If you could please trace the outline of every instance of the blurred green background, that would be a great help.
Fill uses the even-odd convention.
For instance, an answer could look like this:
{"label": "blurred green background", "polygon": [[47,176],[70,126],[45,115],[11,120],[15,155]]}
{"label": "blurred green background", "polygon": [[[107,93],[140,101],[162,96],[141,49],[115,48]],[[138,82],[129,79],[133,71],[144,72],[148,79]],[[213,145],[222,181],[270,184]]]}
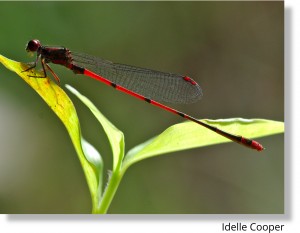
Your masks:
{"label": "blurred green background", "polygon": [[[115,62],[188,75],[197,81],[203,89],[204,96],[201,101],[190,105],[172,105],[177,109],[196,117],[213,119],[234,117],[261,118],[284,121],[284,2],[62,2],[0,2],[1,54],[17,61],[29,62],[35,60],[24,51],[26,42],[31,39],[38,39],[45,45],[62,45],[74,50],[98,56]],[[267,149],[261,153],[230,143],[185,151],[157,157],[140,162],[129,169],[125,175],[108,213],[172,213],[231,214],[284,213],[284,138],[282,134],[259,139]],[[73,146],[63,125],[37,94],[16,75],[7,70],[1,64],[0,69],[0,213],[91,213],[91,202],[87,185]],[[93,101],[107,118],[124,132],[127,150],[151,137],[155,136],[171,125],[183,121],[178,117],[144,103],[84,76],[77,76],[63,67],[51,65],[61,79],[62,87],[69,83]],[[77,109],[81,123],[83,134],[102,154],[106,169],[110,169],[112,162],[108,142],[101,128],[92,115],[74,96],[70,95]]]}

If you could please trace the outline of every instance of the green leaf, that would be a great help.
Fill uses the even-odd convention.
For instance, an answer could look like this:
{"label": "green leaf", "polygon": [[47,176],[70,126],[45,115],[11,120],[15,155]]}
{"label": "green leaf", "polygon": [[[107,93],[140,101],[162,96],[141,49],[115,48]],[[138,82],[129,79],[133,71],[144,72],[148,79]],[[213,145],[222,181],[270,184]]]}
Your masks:
{"label": "green leaf", "polygon": [[125,146],[124,141],[124,137],[123,133],[119,130],[105,117],[103,115],[89,99],[82,95],[76,90],[67,84],[66,87],[86,105],[91,111],[98,120],[102,126],[109,140],[111,147],[113,155],[113,169],[110,175],[104,192],[98,206],[93,209],[93,213],[106,213],[114,196],[121,181],[122,177],[120,173],[121,166],[124,155]]}
{"label": "green leaf", "polygon": [[[49,77],[41,78],[36,77],[43,77],[43,73],[39,72],[33,69],[23,72],[30,67],[29,65],[8,59],[0,55],[0,62],[8,69],[16,73],[39,94],[60,119],[65,126],[70,136],[80,161],[83,168],[90,192],[91,193],[93,209],[97,207],[101,195],[102,173],[102,161],[100,155],[94,152],[96,150],[91,150],[91,146],[86,141],[82,140],[79,122],[77,114],[73,104],[64,91],[54,82]],[[82,146],[82,142],[86,152],[91,151],[93,152],[86,157],[85,156]]]}
{"label": "green leaf", "polygon": [[[95,192],[97,196],[95,199],[98,203],[100,201],[102,195],[103,181],[103,161],[101,156],[97,150],[89,143],[82,137],[81,140],[82,149],[86,158],[89,162],[95,166],[95,176],[98,177],[98,188],[97,192]],[[93,205],[93,209],[97,208],[94,206]],[[98,205],[100,203],[96,204]]]}
{"label": "green leaf", "polygon": [[[185,122],[171,126],[159,135],[131,149],[126,155],[122,167],[122,173],[124,173],[128,167],[137,162],[144,159],[159,155],[176,151],[184,150],[199,147],[207,146],[220,143],[231,142],[231,141],[203,127],[199,126],[192,122]],[[260,119],[251,119],[251,120],[239,118],[233,118],[231,119],[209,120],[202,120],[205,122],[228,132],[235,134],[243,134],[244,137],[251,138],[261,137],[284,132],[284,123],[276,121]]]}
{"label": "green leaf", "polygon": [[113,171],[116,171],[120,167],[122,160],[124,156],[124,152],[125,146],[124,141],[124,137],[123,133],[112,124],[97,108],[90,100],[81,94],[76,90],[72,87],[68,85],[66,85],[67,89],[68,89],[82,101],[91,111],[102,126],[109,140],[111,147],[113,155]]}

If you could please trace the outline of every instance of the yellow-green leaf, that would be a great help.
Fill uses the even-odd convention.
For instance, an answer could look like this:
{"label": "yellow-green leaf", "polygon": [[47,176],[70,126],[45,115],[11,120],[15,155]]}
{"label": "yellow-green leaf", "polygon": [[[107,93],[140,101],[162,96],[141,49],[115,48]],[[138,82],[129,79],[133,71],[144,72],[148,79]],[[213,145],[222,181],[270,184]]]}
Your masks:
{"label": "yellow-green leaf", "polygon": [[[102,161],[100,155],[93,151],[93,155],[87,156],[86,159],[82,146],[82,141],[79,122],[75,107],[65,92],[54,82],[49,77],[41,78],[36,77],[43,77],[44,74],[33,69],[23,72],[30,67],[29,65],[8,59],[1,55],[0,56],[0,61],[4,66],[18,75],[37,92],[61,120],[65,126],[70,136],[84,171],[92,198],[93,209],[98,205],[101,194],[101,188],[100,188],[102,180]],[[92,148],[84,141],[85,147],[85,152]]]}
{"label": "yellow-green leaf", "polygon": [[[220,143],[231,142],[230,140],[219,135],[203,127],[201,127],[192,122],[179,123],[168,128],[159,135],[135,147],[129,151],[125,157],[122,168],[123,173],[131,165],[141,160],[155,156],[176,151],[184,150],[199,147],[207,146]],[[276,121],[260,119],[253,119],[231,118],[232,119],[208,120],[202,120],[205,122],[228,132],[239,135],[241,134],[245,137],[250,138],[255,138],[284,132],[284,123]]]}

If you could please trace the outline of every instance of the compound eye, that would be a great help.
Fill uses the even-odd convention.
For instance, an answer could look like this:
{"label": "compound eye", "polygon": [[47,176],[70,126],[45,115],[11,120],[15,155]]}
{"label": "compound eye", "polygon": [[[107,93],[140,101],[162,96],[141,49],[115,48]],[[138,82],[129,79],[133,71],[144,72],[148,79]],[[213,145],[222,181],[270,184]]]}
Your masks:
{"label": "compound eye", "polygon": [[35,40],[30,40],[28,43],[26,47],[26,51],[29,52],[36,52],[41,46],[41,44],[39,40],[33,39]]}

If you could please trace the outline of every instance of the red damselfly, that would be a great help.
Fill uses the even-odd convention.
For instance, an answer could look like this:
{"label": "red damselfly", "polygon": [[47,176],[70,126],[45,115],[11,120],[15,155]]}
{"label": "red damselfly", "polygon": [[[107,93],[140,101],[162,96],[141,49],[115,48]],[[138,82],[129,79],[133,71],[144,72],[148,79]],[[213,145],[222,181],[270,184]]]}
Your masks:
{"label": "red damselfly", "polygon": [[40,41],[35,39],[28,42],[26,49],[27,52],[37,52],[37,57],[33,65],[25,71],[35,68],[40,59],[44,74],[41,78],[46,77],[46,68],[50,71],[56,80],[59,82],[59,79],[47,63],[59,64],[66,67],[71,70],[76,74],[82,74],[102,82],[118,90],[145,101],[153,105],[192,121],[212,131],[244,146],[261,151],[264,149],[262,145],[256,141],[240,136],[231,134],[220,129],[205,123],[193,117],[169,107],[160,103],[160,101],[170,103],[191,103],[200,99],[202,95],[201,87],[190,77],[176,74],[168,73],[127,65],[115,63],[96,57],[90,55],[74,52],[62,46],[43,46]]}

